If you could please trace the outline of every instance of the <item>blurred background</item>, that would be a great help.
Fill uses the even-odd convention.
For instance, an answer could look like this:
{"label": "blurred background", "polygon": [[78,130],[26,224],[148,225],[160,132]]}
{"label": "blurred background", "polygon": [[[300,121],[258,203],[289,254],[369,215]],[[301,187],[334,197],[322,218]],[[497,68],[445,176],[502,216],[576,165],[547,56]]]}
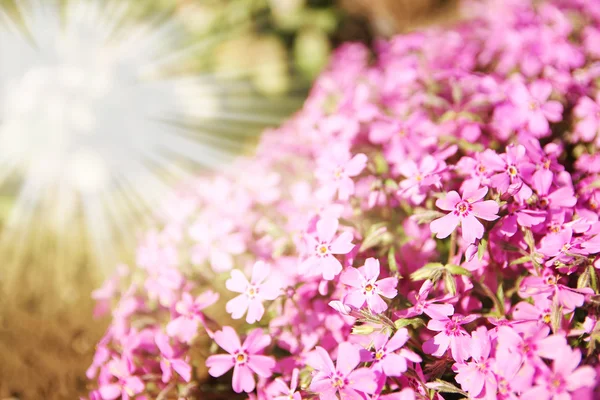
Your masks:
{"label": "blurred background", "polygon": [[86,393],[85,369],[90,365],[93,347],[106,328],[106,321],[94,320],[91,293],[119,263],[130,263],[138,233],[152,224],[153,211],[170,189],[186,178],[222,167],[237,154],[250,152],[263,128],[276,125],[300,107],[313,79],[326,66],[331,50],[346,40],[367,42],[427,24],[444,24],[455,20],[458,11],[453,0],[0,0],[0,361],[0,399],[74,399]]}

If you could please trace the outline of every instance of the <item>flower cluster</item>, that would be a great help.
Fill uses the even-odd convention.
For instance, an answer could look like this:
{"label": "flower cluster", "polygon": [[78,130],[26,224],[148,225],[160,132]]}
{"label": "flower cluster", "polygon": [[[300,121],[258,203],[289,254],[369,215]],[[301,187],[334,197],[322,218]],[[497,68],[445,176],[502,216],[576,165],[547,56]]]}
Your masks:
{"label": "flower cluster", "polygon": [[590,0],[500,0],[468,3],[470,18],[454,29],[433,29],[377,43],[375,55],[362,45],[348,44],[338,50],[328,70],[319,77],[303,109],[282,127],[264,133],[256,155],[215,176],[198,178],[179,190],[159,213],[162,223],[144,236],[137,251],[136,267],[120,272],[95,293],[101,313],[112,309],[112,322],[87,374],[93,383],[89,399],[202,399],[209,391],[230,390],[257,399],[499,399],[598,399],[600,290],[598,279],[600,243],[600,29],[600,3]]}

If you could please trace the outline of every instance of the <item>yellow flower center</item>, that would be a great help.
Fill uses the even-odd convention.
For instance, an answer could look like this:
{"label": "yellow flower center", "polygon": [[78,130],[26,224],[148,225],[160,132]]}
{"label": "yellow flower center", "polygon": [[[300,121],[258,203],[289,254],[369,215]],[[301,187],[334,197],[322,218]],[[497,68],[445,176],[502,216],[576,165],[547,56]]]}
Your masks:
{"label": "yellow flower center", "polygon": [[372,284],[368,284],[365,286],[365,290],[368,292],[371,292],[373,290],[373,286]]}

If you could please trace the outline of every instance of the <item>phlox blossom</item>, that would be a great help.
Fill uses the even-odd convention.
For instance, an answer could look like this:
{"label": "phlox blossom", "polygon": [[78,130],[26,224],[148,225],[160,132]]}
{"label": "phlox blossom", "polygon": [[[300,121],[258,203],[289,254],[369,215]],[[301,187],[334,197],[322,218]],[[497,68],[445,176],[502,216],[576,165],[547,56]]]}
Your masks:
{"label": "phlox blossom", "polygon": [[307,235],[306,237],[308,258],[303,261],[300,266],[300,273],[312,275],[322,275],[325,280],[331,280],[342,271],[342,265],[335,255],[339,254],[341,255],[349,253],[353,248],[352,239],[353,237],[351,233],[346,231],[335,237],[339,224],[338,220],[333,218],[323,218],[317,222],[316,226],[317,236]]}
{"label": "phlox blossom", "polygon": [[238,336],[233,328],[226,326],[220,331],[215,332],[214,339],[218,345],[230,354],[226,354],[211,355],[206,361],[206,365],[209,369],[209,374],[214,377],[220,377],[233,367],[232,389],[237,393],[246,392],[252,392],[255,388],[255,381],[252,373],[255,373],[261,377],[266,378],[270,377],[275,366],[275,360],[271,357],[261,355],[262,351],[272,342],[270,336],[266,335],[258,328],[250,332],[242,345]]}
{"label": "phlox blossom", "polygon": [[359,399],[364,398],[364,393],[371,394],[375,393],[377,388],[376,379],[374,372],[367,368],[356,368],[360,362],[360,351],[357,346],[348,342],[342,342],[338,348],[338,356],[335,366],[326,350],[319,346],[317,346],[312,358],[307,361],[310,366],[316,370],[309,389],[319,394],[321,400],[331,400],[336,398],[338,392],[342,398],[353,399]]}
{"label": "phlox blossom", "polygon": [[265,310],[262,302],[276,299],[281,293],[281,289],[277,278],[269,277],[270,271],[269,266],[261,260],[254,264],[250,281],[246,277],[240,270],[233,270],[231,273],[231,278],[226,281],[226,286],[228,290],[241,294],[229,301],[226,305],[226,311],[231,314],[232,318],[239,319],[247,312],[246,318],[246,322],[251,324],[261,320]]}
{"label": "phlox blossom", "polygon": [[215,303],[219,299],[219,294],[208,290],[194,299],[190,294],[186,292],[182,294],[182,299],[176,304],[175,309],[179,316],[175,318],[167,324],[166,329],[168,335],[177,338],[183,342],[190,343],[196,335],[199,325],[204,322],[204,315],[201,311]]}
{"label": "phlox blossom", "polygon": [[378,260],[374,258],[368,258],[363,266],[359,268],[348,267],[342,274],[340,278],[341,282],[350,287],[343,301],[347,304],[359,309],[366,303],[371,311],[378,314],[386,310],[388,307],[382,296],[392,300],[397,294],[397,278],[391,277],[378,280],[380,272],[380,265]]}
{"label": "phlox blossom", "polygon": [[464,190],[462,198],[456,191],[449,191],[445,198],[441,198],[436,201],[436,206],[445,211],[451,211],[445,216],[437,219],[431,222],[430,226],[431,232],[436,233],[436,237],[442,239],[448,237],[456,228],[460,223],[462,227],[462,236],[465,241],[472,244],[477,239],[481,239],[484,234],[484,226],[477,218],[489,221],[497,220],[499,208],[498,203],[492,200],[482,200],[488,192],[488,188],[484,187],[473,190],[471,189]]}

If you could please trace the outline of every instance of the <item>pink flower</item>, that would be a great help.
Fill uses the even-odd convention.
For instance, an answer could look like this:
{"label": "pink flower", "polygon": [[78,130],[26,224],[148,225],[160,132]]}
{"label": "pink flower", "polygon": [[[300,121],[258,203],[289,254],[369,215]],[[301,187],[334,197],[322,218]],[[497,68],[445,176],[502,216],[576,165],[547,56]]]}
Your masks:
{"label": "pink flower", "polygon": [[213,270],[218,273],[230,270],[233,266],[233,255],[237,255],[242,253],[247,249],[243,237],[240,233],[236,232],[234,222],[230,219],[217,220],[213,217],[203,216],[189,229],[189,235],[197,243],[192,250],[191,256],[193,264],[198,265],[208,260]]}
{"label": "pink flower", "polygon": [[390,339],[387,335],[379,334],[372,334],[373,351],[369,351],[365,350],[361,351],[361,360],[364,362],[373,362],[372,369],[377,372],[383,373],[387,376],[399,376],[405,372],[408,368],[407,361],[418,362],[422,361],[421,357],[417,354],[410,350],[402,348],[409,339],[409,334],[407,328],[400,328]]}
{"label": "pink flower", "polygon": [[367,368],[356,368],[360,362],[359,348],[348,342],[342,342],[337,349],[338,356],[335,367],[326,350],[319,346],[317,346],[315,351],[306,363],[315,369],[316,374],[313,377],[310,387],[311,391],[318,393],[323,400],[336,398],[338,392],[342,398],[355,399],[359,399],[364,398],[364,393],[371,394],[375,393],[377,388],[376,379],[374,372]]}
{"label": "pink flower", "polygon": [[426,191],[430,186],[441,187],[441,178],[440,174],[446,167],[445,162],[437,160],[430,155],[426,155],[418,164],[411,160],[406,161],[397,167],[398,172],[407,178],[400,182],[400,189],[398,192],[399,195],[410,199],[414,204],[419,204],[426,198]]}
{"label": "pink flower", "polygon": [[185,382],[190,382],[192,369],[189,363],[184,359],[180,357],[170,344],[168,336],[167,336],[160,332],[156,334],[155,340],[156,344],[160,351],[160,365],[162,373],[162,381],[167,384],[171,379],[173,370],[176,372],[182,377]]}
{"label": "pink flower", "polygon": [[531,176],[535,170],[535,166],[526,156],[526,148],[522,145],[516,146],[508,146],[505,155],[501,156],[491,150],[487,150],[482,153],[484,162],[488,170],[498,172],[490,177],[490,182],[492,187],[497,189],[499,192],[513,194],[517,193],[520,199],[527,200],[532,194],[531,188],[523,182],[523,177]]}
{"label": "pink flower", "polygon": [[274,382],[275,389],[277,390],[280,395],[273,398],[273,400],[301,400],[302,398],[299,392],[297,391],[298,385],[299,369],[295,368],[292,373],[291,381],[289,386],[280,378],[276,378]]}
{"label": "pink flower", "polygon": [[440,332],[432,338],[426,341],[423,345],[423,350],[426,354],[430,354],[436,357],[442,357],[450,346],[451,354],[455,361],[461,362],[465,360],[469,357],[470,341],[470,335],[460,326],[471,322],[477,318],[476,314],[465,317],[457,314],[450,318],[446,317],[439,319],[434,319],[430,320],[427,326],[429,330]]}
{"label": "pink flower", "polygon": [[597,95],[595,101],[588,97],[584,96],[580,98],[573,111],[574,115],[577,117],[578,121],[575,125],[574,136],[573,140],[581,140],[587,142],[592,142],[596,137],[600,129],[600,106],[597,101],[600,100],[600,95]]}
{"label": "pink flower", "polygon": [[250,332],[243,344],[240,344],[240,340],[234,329],[226,325],[221,331],[215,332],[214,339],[217,344],[229,353],[229,355],[222,354],[209,356],[206,361],[206,365],[209,369],[209,374],[214,377],[219,377],[234,367],[232,385],[233,389],[236,393],[247,392],[252,392],[255,388],[255,381],[252,374],[255,373],[261,377],[266,378],[270,377],[275,366],[275,360],[271,357],[260,355],[263,349],[271,343],[271,338],[263,333],[261,329],[256,329]]}
{"label": "pink flower", "polygon": [[550,191],[553,181],[553,174],[539,174],[535,173],[533,177],[532,185],[538,196],[538,206],[542,209],[551,209],[569,208],[574,207],[577,201],[572,187],[566,186],[561,187],[551,192]]}
{"label": "pink flower", "polygon": [[119,398],[123,400],[128,400],[138,394],[143,392],[145,388],[143,381],[138,377],[133,375],[135,368],[132,362],[125,359],[113,358],[106,366],[108,373],[113,377],[117,379],[117,381],[113,383],[107,383],[100,385],[99,390],[100,395],[103,400],[113,400]]}
{"label": "pink flower", "polygon": [[334,239],[335,234],[338,229],[338,220],[331,218],[325,218],[318,221],[316,226],[317,234],[316,238],[311,235],[306,235],[307,246],[309,257],[300,264],[300,273],[309,275],[322,274],[323,278],[327,280],[331,280],[343,270],[340,261],[333,255],[338,254],[348,254],[353,248],[352,240],[353,236],[350,232],[344,232]]}
{"label": "pink flower", "polygon": [[[429,280],[426,280],[422,285],[418,293],[412,292],[408,293],[408,300],[414,305],[411,307],[401,311],[395,315],[401,318],[411,318],[420,315],[424,313],[434,319],[442,319],[451,315],[454,314],[454,306],[445,302],[449,299],[447,297],[440,297],[429,300],[427,298],[433,287],[433,283]],[[440,304],[436,303],[443,302]]]}
{"label": "pink flower", "polygon": [[281,289],[277,279],[270,277],[270,269],[268,265],[261,261],[254,263],[250,283],[241,271],[235,269],[231,273],[231,278],[226,281],[226,286],[228,290],[242,294],[229,301],[226,305],[226,311],[231,314],[233,319],[240,319],[247,311],[246,322],[251,324],[261,320],[265,310],[262,302],[276,299],[281,294]]}
{"label": "pink flower", "polygon": [[488,333],[487,328],[482,326],[473,332],[470,344],[470,350],[472,361],[465,364],[460,363],[454,364],[453,368],[457,373],[455,379],[461,385],[462,389],[468,392],[470,396],[474,398],[479,396],[485,390],[486,395],[493,395],[496,391],[496,380],[492,368],[490,356],[492,347]]}
{"label": "pink flower", "polygon": [[540,358],[553,359],[556,357],[557,351],[568,345],[565,337],[561,335],[549,335],[551,329],[546,325],[529,325],[525,325],[525,330],[522,337],[515,329],[505,326],[498,327],[498,353],[506,357],[518,357],[522,362],[527,363],[535,367],[539,367],[543,362]]}
{"label": "pink flower", "polygon": [[527,127],[531,133],[538,137],[548,136],[549,130],[549,122],[556,122],[560,121],[562,117],[563,107],[560,102],[548,100],[552,92],[552,85],[544,81],[535,81],[528,88],[522,83],[516,83],[512,85],[508,92],[508,96],[510,101],[517,110],[519,118]]}
{"label": "pink flower", "polygon": [[344,298],[343,302],[356,308],[359,309],[366,303],[371,311],[378,314],[386,310],[388,306],[381,296],[391,299],[397,295],[397,278],[390,277],[378,280],[380,272],[380,265],[378,260],[374,258],[368,258],[363,267],[358,268],[348,267],[342,274],[340,278],[341,282],[351,288]]}
{"label": "pink flower", "polygon": [[321,182],[322,186],[320,193],[323,197],[332,198],[337,191],[339,200],[346,201],[354,192],[354,182],[351,178],[359,175],[365,167],[367,162],[367,156],[364,154],[357,154],[351,158],[351,154],[347,147],[342,145],[338,145],[333,147],[330,153],[319,159],[319,165],[316,171],[317,179]]}
{"label": "pink flower", "polygon": [[436,233],[436,237],[442,239],[448,237],[456,228],[460,223],[462,227],[462,237],[468,243],[474,243],[476,239],[481,239],[484,234],[484,226],[476,219],[479,218],[488,221],[495,221],[498,217],[499,205],[493,200],[482,201],[489,190],[485,187],[474,190],[465,190],[462,197],[455,191],[450,191],[445,198],[441,198],[436,201],[436,206],[443,210],[451,212],[445,216],[437,219],[431,222],[430,228],[433,233]]}
{"label": "pink flower", "polygon": [[183,293],[182,298],[177,304],[175,308],[179,316],[167,324],[166,329],[168,335],[177,338],[183,342],[190,343],[196,335],[200,323],[204,323],[204,315],[201,311],[215,303],[218,299],[219,295],[209,290],[200,295],[195,299],[187,292]]}
{"label": "pink flower", "polygon": [[578,349],[572,350],[568,345],[555,350],[556,356],[551,369],[544,364],[540,366],[541,372],[536,379],[536,386],[527,391],[521,396],[521,400],[564,400],[579,399],[579,397],[574,397],[570,394],[582,388],[592,388],[596,386],[596,373],[591,366],[582,366],[578,368],[581,358],[581,351]]}
{"label": "pink flower", "polygon": [[593,294],[593,290],[589,288],[574,289],[560,283],[561,277],[555,274],[550,270],[545,270],[542,275],[538,277],[534,276],[529,276],[523,279],[519,292],[520,296],[524,298],[531,296],[545,295],[547,297],[552,297],[554,301],[563,306],[566,311],[572,311],[577,307],[581,307],[585,300],[586,295]]}

